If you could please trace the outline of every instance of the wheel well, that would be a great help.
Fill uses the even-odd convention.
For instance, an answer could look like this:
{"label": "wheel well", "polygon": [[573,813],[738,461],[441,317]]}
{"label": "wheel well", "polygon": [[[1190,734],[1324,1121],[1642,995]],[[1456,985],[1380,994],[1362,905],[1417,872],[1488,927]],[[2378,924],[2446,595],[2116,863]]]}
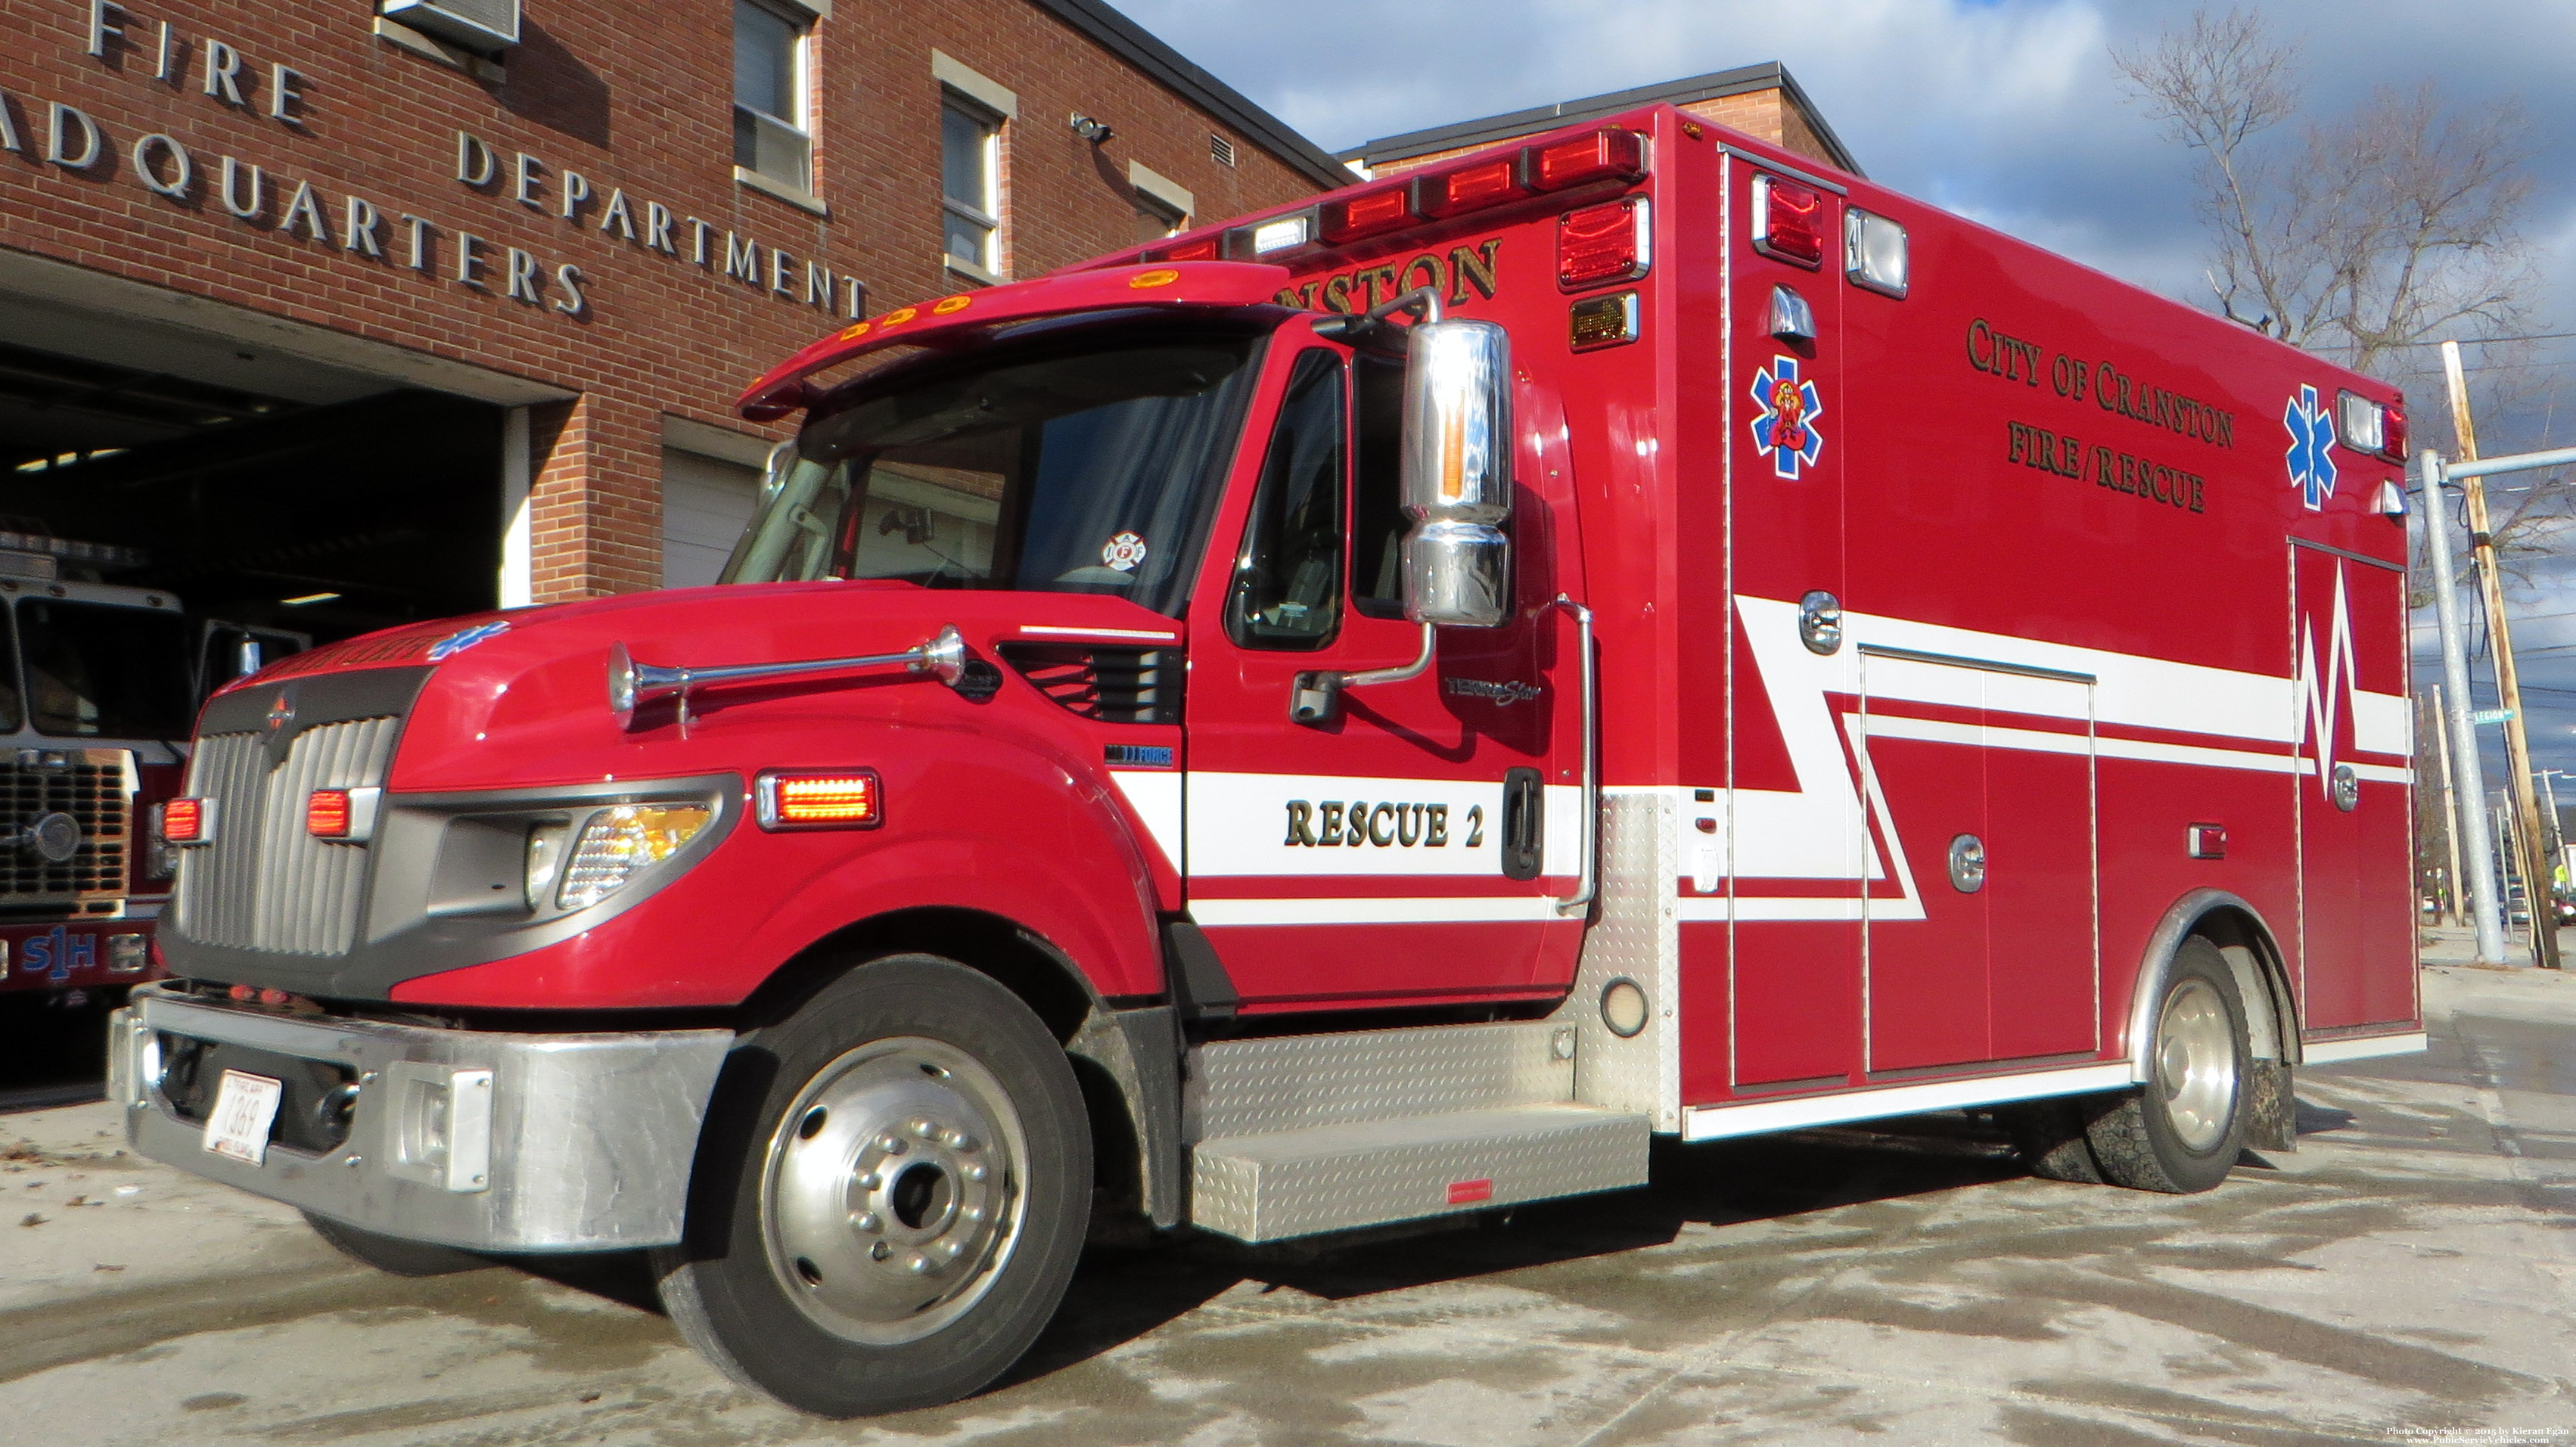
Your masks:
{"label": "wheel well", "polygon": [[989,976],[1028,1004],[1060,1042],[1070,1041],[1094,1008],[1094,996],[1071,961],[1047,942],[1004,917],[962,908],[928,907],[890,912],[852,923],[818,940],[783,965],[744,1003],[744,1012],[753,1022],[766,1022],[790,1015],[825,983],[850,967],[891,954],[919,952],[949,958]]}
{"label": "wheel well", "polygon": [[2210,940],[2228,961],[2247,1009],[2251,1051],[2256,1058],[2296,1063],[2300,1051],[2296,1000],[2290,988],[2285,963],[2268,929],[2249,912],[2232,906],[2219,906],[2195,919],[2189,933]]}

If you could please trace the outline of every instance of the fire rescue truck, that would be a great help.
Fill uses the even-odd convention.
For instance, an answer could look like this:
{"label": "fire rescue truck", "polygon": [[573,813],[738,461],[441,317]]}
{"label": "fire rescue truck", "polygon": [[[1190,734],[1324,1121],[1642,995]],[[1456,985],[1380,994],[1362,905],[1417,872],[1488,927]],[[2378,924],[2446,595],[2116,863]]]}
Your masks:
{"label": "fire rescue truck", "polygon": [[182,857],[166,947],[176,979],[141,991],[112,1044],[115,1091],[141,1153],[298,1206],[344,1250],[397,1270],[435,1270],[445,1248],[532,1253],[647,1248],[680,1332],[734,1378],[811,1412],[851,1416],[958,1398],[1009,1367],[1054,1312],[1096,1210],[1262,1242],[1453,1217],[1644,1182],[1652,1136],[1690,1141],[1964,1107],[2000,1114],[2039,1173],[2167,1192],[2213,1187],[2248,1145],[2290,1147],[2292,1068],[2422,1048],[2410,911],[2401,399],[2388,387],[1764,143],[1660,106],[1463,157],[1039,277],[901,307],[819,339],[749,387],[745,418],[797,422],[719,586],[567,603],[385,632],[285,660],[212,699],[165,835]]}
{"label": "fire rescue truck", "polygon": [[155,922],[170,892],[174,856],[147,828],[152,812],[179,787],[185,739],[209,666],[218,684],[304,642],[301,636],[194,619],[169,592],[104,581],[146,563],[135,549],[54,536],[34,519],[0,518],[0,1055],[14,1075],[72,1067],[66,1048],[77,1048],[94,1070],[99,1003],[162,973],[151,951]]}

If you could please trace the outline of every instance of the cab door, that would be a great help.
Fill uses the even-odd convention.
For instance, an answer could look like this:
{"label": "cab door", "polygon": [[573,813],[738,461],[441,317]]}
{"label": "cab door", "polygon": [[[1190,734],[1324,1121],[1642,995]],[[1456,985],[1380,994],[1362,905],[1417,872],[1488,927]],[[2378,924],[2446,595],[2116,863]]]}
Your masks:
{"label": "cab door", "polygon": [[[1211,567],[1227,569],[1221,588],[1202,587],[1192,621],[1185,812],[1187,902],[1248,1010],[1499,1000],[1555,993],[1570,979],[1582,921],[1559,916],[1554,900],[1574,888],[1580,731],[1558,725],[1559,694],[1573,692],[1572,649],[1549,635],[1561,615],[1532,598],[1531,558],[1523,555],[1515,618],[1498,629],[1440,629],[1429,665],[1411,679],[1343,689],[1333,718],[1293,722],[1290,705],[1303,676],[1403,666],[1421,654],[1424,630],[1401,616],[1398,478],[1402,360],[1310,338],[1275,364],[1268,435],[1256,434],[1236,483],[1254,490],[1240,534],[1211,549]],[[1542,665],[1543,643],[1567,662],[1554,673]],[[1514,527],[1516,546],[1536,530]]]}

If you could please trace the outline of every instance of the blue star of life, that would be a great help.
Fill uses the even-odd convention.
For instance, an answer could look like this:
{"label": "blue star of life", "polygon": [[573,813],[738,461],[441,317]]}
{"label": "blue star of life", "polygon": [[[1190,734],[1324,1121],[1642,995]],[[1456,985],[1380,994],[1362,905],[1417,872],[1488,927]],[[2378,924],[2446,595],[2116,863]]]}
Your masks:
{"label": "blue star of life", "polygon": [[427,657],[430,662],[439,662],[509,630],[510,624],[505,621],[496,621],[470,627],[439,641],[428,650]]}
{"label": "blue star of life", "polygon": [[2338,472],[2329,454],[2336,438],[2329,413],[2320,405],[2316,387],[2302,384],[2297,398],[2288,403],[2283,420],[2292,440],[2286,456],[2291,483],[2302,490],[2305,508],[2314,511],[2322,510],[2324,500],[2334,494]]}

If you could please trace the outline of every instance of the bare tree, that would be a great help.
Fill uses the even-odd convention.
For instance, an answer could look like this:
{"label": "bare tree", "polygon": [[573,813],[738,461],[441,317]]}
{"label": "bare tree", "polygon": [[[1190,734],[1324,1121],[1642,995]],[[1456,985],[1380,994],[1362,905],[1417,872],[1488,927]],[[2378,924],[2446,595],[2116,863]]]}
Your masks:
{"label": "bare tree", "polygon": [[2294,136],[2277,134],[2301,113],[2298,47],[2274,40],[2260,16],[2237,9],[2215,17],[2204,9],[2184,27],[2112,56],[2139,102],[2169,138],[2199,154],[2197,209],[2215,243],[2209,279],[2222,311],[2267,333],[2373,374],[2397,376],[2422,370],[2422,360],[2402,353],[2431,338],[2509,333],[2521,323],[2538,277],[2534,254],[2514,224],[2531,192],[2529,124],[2518,102],[2507,98],[2474,115],[2447,114],[2434,87],[2376,91],[2342,119],[2304,123]]}

